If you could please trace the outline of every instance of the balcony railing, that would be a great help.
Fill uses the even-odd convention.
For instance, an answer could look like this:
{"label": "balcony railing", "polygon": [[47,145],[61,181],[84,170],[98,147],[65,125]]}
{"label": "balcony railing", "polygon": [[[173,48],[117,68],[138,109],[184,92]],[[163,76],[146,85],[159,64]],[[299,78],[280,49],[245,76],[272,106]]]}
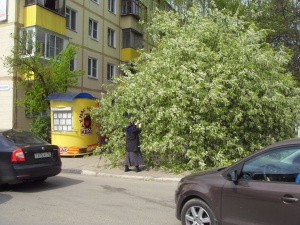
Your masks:
{"label": "balcony railing", "polygon": [[25,6],[36,5],[38,5],[48,9],[59,14],[63,16],[65,16],[65,1],[67,0],[25,0]]}
{"label": "balcony railing", "polygon": [[142,3],[141,4],[140,0],[122,0],[121,3],[121,15],[133,15],[139,18],[141,17],[141,13]]}

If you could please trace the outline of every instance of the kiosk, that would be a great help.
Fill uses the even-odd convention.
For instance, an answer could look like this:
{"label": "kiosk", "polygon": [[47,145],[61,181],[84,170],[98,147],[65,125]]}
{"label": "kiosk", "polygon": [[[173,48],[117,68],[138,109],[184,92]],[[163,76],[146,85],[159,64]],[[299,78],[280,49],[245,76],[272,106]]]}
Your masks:
{"label": "kiosk", "polygon": [[91,154],[98,145],[96,127],[96,123],[91,119],[90,112],[91,107],[97,106],[97,102],[95,98],[91,95],[87,93],[54,93],[47,96],[46,100],[50,100],[51,116],[51,134],[52,144],[58,145],[60,149],[61,156],[73,156]]}

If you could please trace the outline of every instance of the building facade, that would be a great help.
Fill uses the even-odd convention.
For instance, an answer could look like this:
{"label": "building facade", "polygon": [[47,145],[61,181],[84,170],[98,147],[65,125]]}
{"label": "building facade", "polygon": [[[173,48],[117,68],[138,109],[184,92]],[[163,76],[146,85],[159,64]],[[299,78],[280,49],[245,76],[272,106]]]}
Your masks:
{"label": "building facade", "polygon": [[[69,89],[70,92],[86,92],[99,99],[102,93],[106,91],[102,85],[112,82],[113,78],[120,74],[119,67],[120,63],[125,63],[138,56],[137,49],[143,48],[147,51],[151,50],[151,42],[145,32],[145,28],[138,23],[140,19],[150,19],[151,11],[156,7],[164,5],[160,0],[60,0],[22,0],[16,1],[0,0],[0,29],[2,41],[2,45],[0,45],[0,55],[1,59],[12,54],[11,51],[14,46],[14,39],[10,36],[21,32],[36,33],[36,38],[44,47],[44,54],[45,58],[54,57],[70,42],[80,47],[78,53],[70,64],[70,69],[77,69],[85,71],[83,76],[79,77],[77,86]],[[15,81],[18,74],[9,73],[7,68],[4,67],[2,59],[0,65],[0,109],[3,118],[1,128],[4,129],[12,128],[29,129],[31,122],[30,116],[26,116],[24,108],[17,106],[17,100],[24,96],[23,91],[16,85]]]}

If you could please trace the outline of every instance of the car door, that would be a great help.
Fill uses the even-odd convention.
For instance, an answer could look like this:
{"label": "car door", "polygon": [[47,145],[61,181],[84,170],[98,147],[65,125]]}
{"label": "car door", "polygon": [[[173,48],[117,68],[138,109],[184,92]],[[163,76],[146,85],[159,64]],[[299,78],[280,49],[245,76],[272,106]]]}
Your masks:
{"label": "car door", "polygon": [[[300,184],[296,182],[300,169],[298,166],[293,164],[292,156],[300,153],[300,147],[290,147],[286,148],[273,150],[255,157],[246,162],[242,168],[238,182],[226,181],[222,194],[221,215],[222,225],[280,225],[284,224],[293,225],[300,225]],[[291,160],[284,160],[289,157]]]}

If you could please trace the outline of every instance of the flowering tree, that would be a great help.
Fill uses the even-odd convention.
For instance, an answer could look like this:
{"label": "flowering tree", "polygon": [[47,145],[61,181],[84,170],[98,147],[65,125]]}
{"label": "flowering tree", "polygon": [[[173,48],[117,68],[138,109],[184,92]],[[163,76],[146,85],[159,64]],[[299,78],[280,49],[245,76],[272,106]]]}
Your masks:
{"label": "flowering tree", "polygon": [[100,125],[100,134],[109,136],[108,147],[111,153],[111,161],[116,162],[123,157],[125,152],[124,141],[124,129],[129,119],[141,119],[143,123],[143,131],[141,135],[141,147],[145,161],[148,165],[157,166],[176,172],[194,169],[205,169],[230,163],[273,142],[296,136],[294,125],[298,122],[299,91],[292,76],[284,69],[289,60],[290,56],[283,46],[280,50],[275,50],[265,41],[267,30],[258,30],[256,26],[216,10],[209,10],[204,14],[196,7],[191,7],[189,11],[184,15],[174,12],[158,12],[148,26],[148,30],[156,46],[150,53],[141,52],[141,56],[131,64],[123,68],[126,75],[118,78],[115,87],[101,98],[99,108],[94,108],[92,113]]}

